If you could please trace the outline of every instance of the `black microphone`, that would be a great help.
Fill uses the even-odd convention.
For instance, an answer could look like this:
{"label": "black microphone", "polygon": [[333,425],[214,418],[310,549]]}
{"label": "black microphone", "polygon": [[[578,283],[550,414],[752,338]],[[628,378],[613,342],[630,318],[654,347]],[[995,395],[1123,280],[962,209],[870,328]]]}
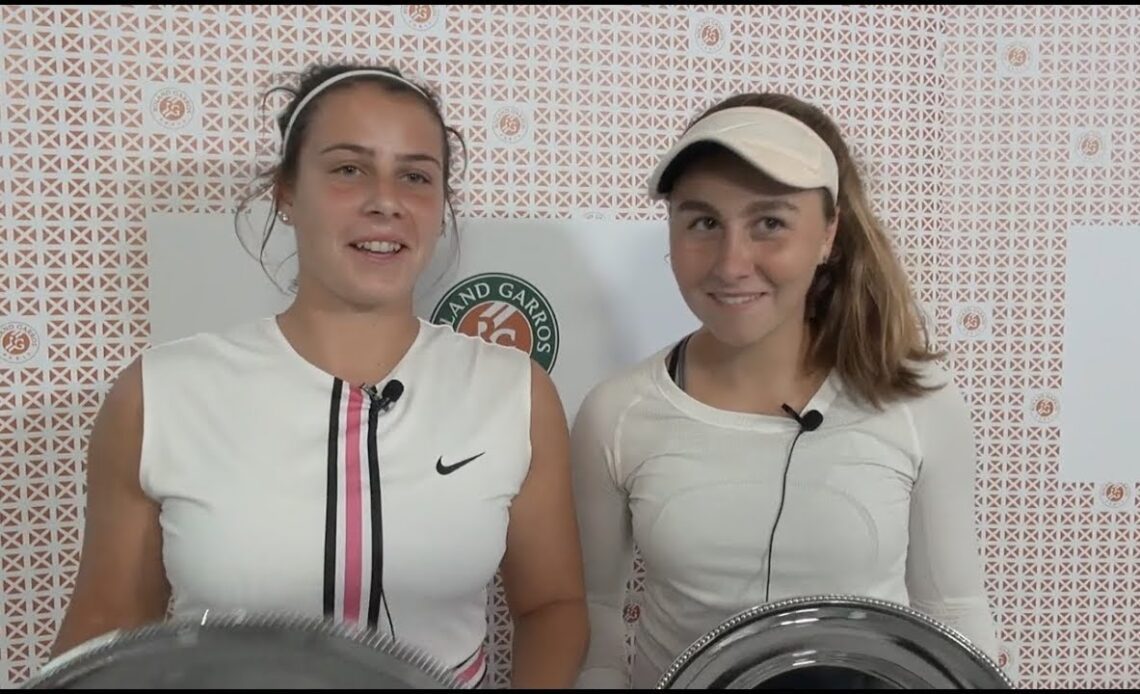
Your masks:
{"label": "black microphone", "polygon": [[377,393],[377,389],[374,385],[368,386],[362,388],[372,401],[377,405],[380,412],[385,412],[389,409],[397,402],[404,392],[404,386],[401,381],[394,379],[386,384],[381,392]]}
{"label": "black microphone", "polygon": [[774,537],[785,505],[787,488],[788,474],[795,446],[803,433],[816,430],[823,423],[823,415],[817,410],[808,411],[802,416],[787,404],[782,404],[781,408],[800,425],[800,430],[795,436],[789,448],[783,472],[779,502],[775,518],[772,525],[768,542],[765,590],[764,603],[769,602],[771,579]]}
{"label": "black microphone", "polygon": [[822,424],[823,420],[822,414],[816,410],[809,411],[802,416],[787,404],[783,404],[781,408],[800,424],[802,430],[807,431],[814,431]]}

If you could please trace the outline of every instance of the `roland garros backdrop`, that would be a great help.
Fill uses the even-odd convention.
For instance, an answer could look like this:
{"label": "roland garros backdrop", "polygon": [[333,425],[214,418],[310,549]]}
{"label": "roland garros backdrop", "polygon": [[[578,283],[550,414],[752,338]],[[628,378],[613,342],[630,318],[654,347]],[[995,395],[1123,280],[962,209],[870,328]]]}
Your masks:
{"label": "roland garros backdrop", "polygon": [[[1140,564],[1136,456],[1125,441],[1137,388],[1135,307],[1140,210],[1140,10],[1124,7],[729,7],[409,6],[363,7],[154,6],[91,8],[8,5],[0,14],[0,687],[20,684],[44,662],[74,577],[82,529],[84,448],[95,412],[116,373],[155,337],[236,317],[276,296],[229,234],[228,216],[252,171],[269,162],[276,140],[259,100],[274,75],[320,59],[390,60],[441,89],[448,117],[471,144],[471,163],[460,182],[472,251],[421,299],[421,314],[532,352],[552,372],[572,412],[590,383],[683,330],[690,320],[666,282],[661,209],[643,196],[644,179],[658,155],[692,116],[721,96],[742,89],[786,89],[833,112],[866,168],[872,193],[915,280],[933,328],[973,409],[978,439],[977,513],[989,594],[999,620],[1003,667],[1023,685],[1041,687],[1140,687]],[[178,320],[163,310],[181,281],[209,286],[212,269],[249,291],[235,309],[214,311],[207,291]],[[498,592],[490,601],[492,686],[506,683],[512,637]],[[635,578],[626,618],[637,621],[639,579]]]}

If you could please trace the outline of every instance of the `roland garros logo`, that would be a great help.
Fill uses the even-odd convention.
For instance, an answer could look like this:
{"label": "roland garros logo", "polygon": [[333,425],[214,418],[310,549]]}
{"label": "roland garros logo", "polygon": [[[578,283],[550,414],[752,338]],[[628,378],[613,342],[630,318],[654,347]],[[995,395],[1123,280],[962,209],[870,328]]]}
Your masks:
{"label": "roland garros logo", "polygon": [[0,324],[0,359],[15,364],[20,364],[31,360],[36,354],[40,347],[40,339],[32,327],[16,320]]}
{"label": "roland garros logo", "polygon": [[974,337],[980,335],[984,330],[986,326],[986,318],[985,313],[980,307],[974,306],[966,306],[961,309],[958,318],[958,324],[963,334],[970,337]]}
{"label": "roland garros logo", "polygon": [[1059,405],[1056,397],[1049,393],[1041,393],[1034,397],[1031,404],[1031,413],[1035,419],[1043,423],[1047,423],[1051,422],[1057,418],[1059,411]]}
{"label": "roland garros logo", "polygon": [[1131,495],[1128,486],[1120,483],[1108,483],[1101,485],[1099,490],[1100,496],[1103,503],[1110,508],[1122,508],[1129,500]]}
{"label": "roland garros logo", "polygon": [[165,88],[158,91],[151,100],[150,106],[152,114],[157,121],[165,127],[174,130],[182,127],[189,122],[193,114],[193,103],[188,95],[183,90],[176,88]]}
{"label": "roland garros logo", "polygon": [[492,126],[495,133],[504,141],[508,143],[516,143],[526,135],[528,124],[525,116],[519,109],[512,106],[504,106],[496,111],[492,118]]}
{"label": "roland garros logo", "polygon": [[1077,144],[1077,151],[1079,156],[1088,161],[1095,161],[1100,157],[1105,155],[1105,142],[1100,133],[1093,131],[1089,131],[1081,134]]}
{"label": "roland garros logo", "polygon": [[439,13],[433,5],[404,5],[402,9],[403,16],[410,26],[420,31],[426,31],[436,24],[439,19]]}
{"label": "roland garros logo", "polygon": [[704,51],[713,52],[720,51],[723,47],[726,39],[725,32],[718,20],[710,18],[707,18],[700,22],[696,30],[698,43]]}
{"label": "roland garros logo", "polygon": [[1079,143],[1079,147],[1081,154],[1089,158],[1093,158],[1097,156],[1103,147],[1100,136],[1096,133],[1089,132],[1083,135]]}
{"label": "roland garros logo", "polygon": [[1000,669],[1006,670],[1010,664],[1011,658],[1008,649],[1004,646],[1000,646],[998,652],[998,659],[997,663]]}
{"label": "roland garros logo", "polygon": [[1006,61],[1012,67],[1016,69],[1024,68],[1028,64],[1030,57],[1030,52],[1027,46],[1020,44],[1015,44],[1008,47],[1005,54]]}
{"label": "roland garros logo", "polygon": [[552,371],[559,349],[559,330],[557,320],[550,303],[534,285],[516,276],[504,273],[485,273],[470,277],[452,287],[440,300],[433,310],[430,319],[432,323],[449,325],[458,332],[481,338],[490,343],[517,348],[527,353],[548,372]]}

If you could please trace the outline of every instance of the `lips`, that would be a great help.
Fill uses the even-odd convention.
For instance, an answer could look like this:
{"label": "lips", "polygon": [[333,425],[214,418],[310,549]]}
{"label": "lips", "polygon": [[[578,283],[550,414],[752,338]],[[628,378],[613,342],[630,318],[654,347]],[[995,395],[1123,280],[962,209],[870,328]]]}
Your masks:
{"label": "lips", "polygon": [[393,255],[399,252],[405,248],[403,244],[397,241],[385,240],[370,240],[349,244],[355,249],[359,251],[373,254],[388,255]]}
{"label": "lips", "polygon": [[745,306],[756,302],[768,295],[768,292],[711,292],[707,294],[715,302],[722,305],[732,307]]}

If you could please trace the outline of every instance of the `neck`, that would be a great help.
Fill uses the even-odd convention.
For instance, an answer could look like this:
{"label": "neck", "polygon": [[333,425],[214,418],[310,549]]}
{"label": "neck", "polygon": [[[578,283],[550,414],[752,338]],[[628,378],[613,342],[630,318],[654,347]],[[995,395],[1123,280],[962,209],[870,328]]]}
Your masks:
{"label": "neck", "polygon": [[375,384],[384,379],[402,358],[418,335],[419,321],[409,307],[396,307],[364,311],[340,304],[316,301],[299,292],[297,298],[289,308],[276,318],[282,333],[299,355],[319,368],[352,384]]}
{"label": "neck", "polygon": [[703,393],[708,401],[719,401],[723,408],[783,416],[781,405],[787,404],[800,412],[822,383],[825,375],[807,365],[807,351],[810,335],[808,325],[803,322],[788,322],[757,343],[741,347],[735,347],[721,342],[707,330],[701,329],[693,336],[688,349],[687,370],[695,376],[694,390]]}

